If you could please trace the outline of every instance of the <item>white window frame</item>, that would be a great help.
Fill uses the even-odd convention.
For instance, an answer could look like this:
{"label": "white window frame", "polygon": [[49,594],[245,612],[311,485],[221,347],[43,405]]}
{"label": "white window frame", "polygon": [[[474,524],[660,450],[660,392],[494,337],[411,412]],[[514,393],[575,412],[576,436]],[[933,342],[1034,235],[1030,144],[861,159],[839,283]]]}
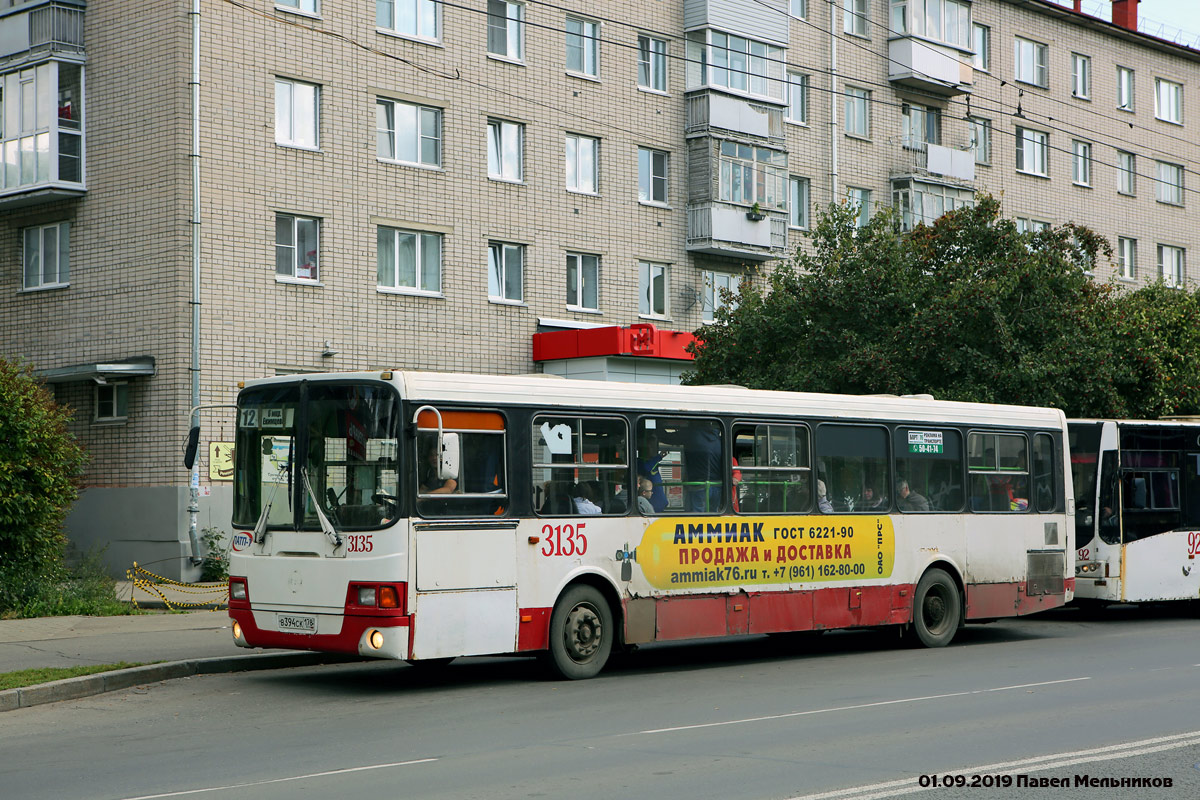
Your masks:
{"label": "white window frame", "polygon": [[811,181],[808,177],[796,176],[789,176],[789,227],[800,230],[808,230],[811,224]]}
{"label": "white window frame", "polygon": [[[486,45],[488,56],[519,63],[524,62],[525,3],[512,0],[488,0],[486,28]],[[493,49],[493,44],[503,38],[504,50]]]}
{"label": "white window frame", "polygon": [[1018,36],[1014,36],[1014,80],[1047,89],[1049,85],[1048,68],[1048,45]]}
{"label": "white window frame", "polygon": [[901,35],[913,35],[948,45],[955,48],[968,49],[973,43],[973,32],[970,25],[971,5],[963,0],[891,0],[891,32]]}
{"label": "white window frame", "polygon": [[[600,23],[594,20],[568,14],[565,19],[565,40],[566,54],[565,59],[566,69],[569,74],[597,79],[600,74]],[[579,30],[572,30],[573,26]]]}
{"label": "white window frame", "polygon": [[990,165],[992,156],[992,124],[990,119],[971,117],[967,119],[971,137],[971,149],[976,163]]}
{"label": "white window frame", "polygon": [[[93,393],[93,423],[120,423],[128,420],[128,405],[129,383],[118,381],[95,385]],[[111,407],[111,413],[102,414],[102,406]]]}
{"label": "white window frame", "polygon": [[1024,174],[1048,177],[1048,171],[1049,133],[1042,131],[1021,127],[1016,127],[1016,170]]}
{"label": "white window frame", "polygon": [[595,254],[568,252],[566,256],[566,304],[569,311],[598,312],[600,291],[599,286],[599,276],[601,268],[601,255]]}
{"label": "white window frame", "polygon": [[[22,230],[22,291],[33,291],[69,287],[70,244],[70,221],[63,221],[44,225],[27,227]],[[54,242],[54,268],[52,273],[47,272],[47,249],[46,244],[49,240]],[[31,282],[31,271],[36,280]]]}
{"label": "white window frame", "polygon": [[[277,145],[294,148],[310,150],[318,150],[320,146],[320,105],[321,89],[320,85],[285,78],[275,77],[275,140]],[[311,104],[311,114],[297,112],[308,108]],[[302,90],[301,95],[297,100],[297,90]]]}
{"label": "white window frame", "polygon": [[991,66],[991,30],[989,26],[976,23],[972,23],[972,46],[973,50],[972,63],[975,69],[986,72],[990,72]]}
{"label": "white window frame", "polygon": [[705,29],[687,33],[686,72],[688,89],[717,86],[739,94],[769,98],[782,102],[786,100],[785,51],[776,45],[711,29]]}
{"label": "white window frame", "polygon": [[1081,140],[1072,140],[1072,178],[1075,185],[1090,187],[1092,179],[1092,144]]}
{"label": "white window frame", "polygon": [[[377,156],[380,160],[411,165],[438,168],[442,167],[442,108],[382,98],[377,98]],[[427,158],[427,147],[432,147],[434,151],[432,159]],[[427,127],[431,120],[433,129],[431,134]],[[411,157],[403,157],[411,153]]]}
{"label": "white window frame", "polygon": [[[384,293],[407,294],[442,297],[442,270],[444,246],[444,236],[440,233],[378,225],[377,230],[377,290]],[[411,242],[413,258],[411,283],[401,279],[400,258],[404,239]]]}
{"label": "white window frame", "polygon": [[318,18],[320,17],[320,0],[274,0],[275,7],[280,10]]}
{"label": "white window frame", "polygon": [[[522,244],[499,241],[490,241],[488,245],[488,292],[490,301],[503,304],[524,304],[524,284],[526,247]],[[509,294],[513,288],[510,284],[514,271],[516,275],[515,297]]]}
{"label": "white window frame", "polygon": [[500,119],[488,119],[487,124],[487,143],[488,177],[492,180],[514,183],[523,183],[523,160],[524,124]]}
{"label": "white window frame", "polygon": [[1116,100],[1116,106],[1118,110],[1135,112],[1135,70],[1117,65]]}
{"label": "white window frame", "polygon": [[927,144],[941,144],[941,111],[935,107],[909,103],[903,103],[901,108],[902,114],[902,140],[903,146],[914,149],[924,149]]}
{"label": "white window frame", "polygon": [[641,33],[638,37],[638,85],[642,90],[667,94],[667,64],[668,44],[666,40]]}
{"label": "white window frame", "polygon": [[638,146],[638,198],[640,203],[664,207],[668,205],[669,175],[669,152]]}
{"label": "white window frame", "polygon": [[1184,169],[1182,165],[1174,164],[1167,162],[1157,161],[1157,200],[1161,203],[1180,206],[1184,205]]}
{"label": "white window frame", "polygon": [[1183,85],[1177,82],[1161,78],[1155,78],[1155,115],[1156,119],[1178,125],[1183,125]]}
{"label": "white window frame", "polygon": [[[320,256],[321,218],[280,212],[275,215],[276,226],[275,247],[275,280],[280,282],[316,284],[320,282]],[[311,225],[314,235],[316,248],[312,252],[312,262],[300,262],[299,244],[302,225]],[[280,243],[279,236],[282,222],[288,222],[290,227],[289,241]],[[289,252],[289,272],[280,272],[281,256]],[[310,273],[304,276],[303,272]]]}
{"label": "white window frame", "polygon": [[808,13],[808,0],[790,0],[789,5],[789,15],[794,18],[799,19],[807,19]]}
{"label": "white window frame", "polygon": [[1186,280],[1186,250],[1182,247],[1166,245],[1159,243],[1157,247],[1157,259],[1159,276],[1167,287],[1183,288]]}
{"label": "white window frame", "polygon": [[843,25],[844,33],[863,38],[869,38],[868,32],[869,14],[869,0],[843,0]]}
{"label": "white window frame", "polygon": [[845,131],[846,135],[862,138],[870,138],[871,118],[870,109],[872,92],[867,89],[851,86],[845,86],[844,107]]}
{"label": "white window frame", "polygon": [[801,73],[789,71],[787,77],[788,94],[787,98],[788,102],[785,114],[785,120],[798,125],[808,125],[809,107],[809,95],[810,75]]}
{"label": "white window frame", "polygon": [[376,19],[377,31],[417,40],[435,42],[440,41],[442,5],[438,0],[376,0]]}
{"label": "white window frame", "polygon": [[1117,190],[1119,194],[1130,196],[1136,195],[1136,155],[1132,152],[1117,150]]}
{"label": "white window frame", "polygon": [[600,139],[579,134],[565,134],[565,176],[567,192],[598,195],[599,181],[599,157]]}
{"label": "white window frame", "polygon": [[1118,277],[1123,280],[1131,281],[1137,278],[1137,240],[1129,237],[1118,237],[1117,257],[1118,267]]}
{"label": "white window frame", "polygon": [[720,140],[718,152],[718,199],[723,202],[749,206],[758,203],[762,208],[784,210],[787,203],[787,153],[731,140]]}
{"label": "white window frame", "polygon": [[658,319],[668,319],[670,312],[670,266],[664,263],[639,261],[639,317]]}
{"label": "white window frame", "polygon": [[846,192],[847,203],[855,206],[857,210],[855,224],[856,227],[865,227],[869,222],[872,215],[871,204],[871,190],[859,187],[847,187]]}
{"label": "white window frame", "polygon": [[709,324],[715,321],[715,313],[717,309],[726,307],[737,308],[736,300],[727,303],[721,295],[721,290],[727,290],[735,293],[739,290],[741,278],[736,274],[708,270],[703,272],[704,288],[702,302],[702,323]]}
{"label": "white window frame", "polygon": [[1072,66],[1072,96],[1079,99],[1090,100],[1091,80],[1091,60],[1090,56],[1072,52],[1071,56]]}

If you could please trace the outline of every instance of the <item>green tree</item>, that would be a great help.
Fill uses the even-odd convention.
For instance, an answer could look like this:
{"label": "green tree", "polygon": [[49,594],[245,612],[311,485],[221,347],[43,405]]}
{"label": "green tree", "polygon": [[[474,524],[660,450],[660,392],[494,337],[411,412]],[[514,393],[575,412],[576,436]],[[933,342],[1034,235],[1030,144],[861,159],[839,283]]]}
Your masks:
{"label": "green tree", "polygon": [[1125,366],[1137,391],[1129,392],[1127,405],[1129,417],[1153,419],[1162,416],[1200,413],[1200,367],[1194,355],[1200,352],[1200,289],[1190,292],[1166,286],[1161,282],[1118,296],[1115,322],[1117,338],[1114,358]]}
{"label": "green tree", "polygon": [[0,612],[19,608],[47,585],[64,579],[63,560],[66,540],[61,526],[66,514],[78,494],[78,481],[86,462],[86,455],[67,428],[70,411],[56,404],[44,387],[35,379],[30,368],[0,357]]}
{"label": "green tree", "polygon": [[1071,224],[1036,233],[1019,233],[1011,220],[1002,219],[998,200],[982,195],[974,207],[958,209],[909,233],[900,233],[894,211],[879,212],[865,228],[855,228],[853,209],[835,205],[822,215],[809,236],[812,246],[770,274],[764,287],[744,286],[737,307],[719,310],[716,323],[697,332],[695,368],[684,378],[688,383],[737,383],[753,387],[844,393],[932,394],[940,399],[1055,406],[1077,416],[1129,415],[1145,374],[1116,353],[1132,348],[1130,311],[1124,312],[1113,286],[1096,283],[1088,273],[1101,258],[1112,258],[1108,241],[1088,229]]}

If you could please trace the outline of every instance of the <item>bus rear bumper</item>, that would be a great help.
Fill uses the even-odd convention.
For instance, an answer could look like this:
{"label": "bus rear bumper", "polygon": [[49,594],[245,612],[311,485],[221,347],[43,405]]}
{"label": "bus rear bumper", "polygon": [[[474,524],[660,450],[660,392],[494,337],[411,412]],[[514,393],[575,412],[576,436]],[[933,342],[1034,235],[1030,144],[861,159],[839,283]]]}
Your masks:
{"label": "bus rear bumper", "polygon": [[406,660],[410,651],[411,616],[344,615],[340,632],[332,634],[310,634],[266,629],[257,624],[254,613],[248,608],[231,608],[228,613],[233,623],[234,642],[237,646],[251,648],[273,648],[351,654],[367,657]]}

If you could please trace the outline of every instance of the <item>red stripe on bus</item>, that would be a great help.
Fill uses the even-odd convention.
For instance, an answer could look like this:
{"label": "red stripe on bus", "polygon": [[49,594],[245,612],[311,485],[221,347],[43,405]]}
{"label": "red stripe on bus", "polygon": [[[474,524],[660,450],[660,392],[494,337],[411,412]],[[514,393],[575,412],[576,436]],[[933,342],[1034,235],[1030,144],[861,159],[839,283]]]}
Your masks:
{"label": "red stripe on bus", "polygon": [[[977,584],[967,586],[967,605],[966,616],[967,620],[980,619],[992,619],[1005,617],[1020,616],[1063,606],[1065,602],[1065,594],[1056,594],[1028,595],[1026,582],[1007,582],[1009,583]],[[1064,579],[1064,591],[1074,591],[1074,578]]]}
{"label": "red stripe on bus", "polygon": [[229,617],[241,625],[243,637],[248,644],[254,647],[287,649],[358,654],[358,645],[364,632],[370,628],[409,627],[411,619],[408,615],[391,617],[346,615],[343,619],[341,632],[337,634],[299,634],[261,629],[256,624],[251,610],[230,608]]}
{"label": "red stripe on bus", "polygon": [[525,608],[519,610],[519,621],[517,645],[517,652],[544,650],[549,646],[548,628],[552,608]]}

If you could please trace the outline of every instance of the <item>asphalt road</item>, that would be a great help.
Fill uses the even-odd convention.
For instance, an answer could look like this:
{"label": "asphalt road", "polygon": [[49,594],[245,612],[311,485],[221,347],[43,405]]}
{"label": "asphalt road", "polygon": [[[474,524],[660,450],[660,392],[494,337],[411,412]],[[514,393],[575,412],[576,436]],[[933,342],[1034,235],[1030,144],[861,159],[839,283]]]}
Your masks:
{"label": "asphalt road", "polygon": [[[1125,609],[1097,619],[1074,611],[967,628],[947,650],[909,649],[884,632],[843,632],[793,643],[757,638],[647,648],[621,660],[595,680],[574,683],[546,681],[529,659],[463,659],[433,674],[404,664],[374,663],[187,678],[82,700],[8,712],[0,729],[0,792],[5,800],[42,799],[381,797],[447,800],[520,798],[791,799],[877,798],[911,795],[965,798],[1055,797],[1063,793],[1090,798],[1193,798],[1200,795],[1200,620],[1172,612]],[[1171,787],[1113,789],[1077,786],[1078,777],[1171,782]],[[1068,790],[1048,782],[1066,779]]]}

